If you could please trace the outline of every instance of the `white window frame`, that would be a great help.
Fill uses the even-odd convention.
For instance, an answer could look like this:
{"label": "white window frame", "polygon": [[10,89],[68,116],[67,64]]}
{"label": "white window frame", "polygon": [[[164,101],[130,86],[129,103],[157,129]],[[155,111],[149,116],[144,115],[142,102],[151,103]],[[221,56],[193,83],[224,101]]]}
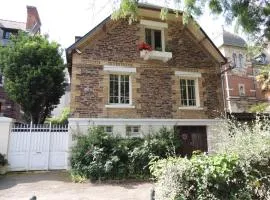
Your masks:
{"label": "white window frame", "polygon": [[[126,127],[126,136],[129,137],[140,137],[141,127],[142,126],[136,125],[134,125],[130,126],[132,125],[127,125]],[[138,129],[138,132],[134,132],[135,127],[136,128]],[[130,128],[131,129],[130,133],[127,129]]]}
{"label": "white window frame", "polygon": [[[101,126],[101,127],[105,133],[109,134],[113,134],[113,126],[108,125],[108,126]],[[109,127],[111,128],[111,132],[108,132],[107,129]]]}
{"label": "white window frame", "polygon": [[[108,72],[109,78],[108,76],[109,81],[108,86],[108,104],[104,106],[107,108],[134,108],[136,107],[132,105],[132,80],[131,76],[136,73],[136,68],[132,67],[122,66],[104,65],[104,69],[102,69],[106,72]],[[129,104],[115,103],[110,103],[110,75],[129,75]]]}
{"label": "white window frame", "polygon": [[200,107],[199,84],[199,78],[201,78],[201,73],[197,72],[191,72],[177,71],[176,70],[175,75],[179,77],[177,83],[179,86],[179,101],[181,105],[181,91],[180,81],[181,79],[188,80],[194,80],[195,82],[195,91],[196,105],[194,106],[184,106],[180,105],[179,109],[192,109],[201,110],[204,108]]}
{"label": "white window frame", "polygon": [[[110,76],[109,79],[109,90],[108,101],[110,105],[132,105],[132,96],[131,92],[132,88],[131,83],[132,85],[131,76],[128,74],[124,74],[114,73],[110,73],[109,76],[112,75],[116,75],[118,78],[118,102],[120,103],[115,103],[110,103]],[[128,79],[129,83],[129,103],[125,104],[127,103],[121,103],[120,104],[121,101],[121,76],[128,76],[129,80]]]}
{"label": "white window frame", "polygon": [[[245,84],[238,84],[238,90],[239,96],[246,96],[245,88]],[[240,91],[240,88],[243,87],[243,92],[241,95]]]}
{"label": "white window frame", "polygon": [[161,39],[162,51],[160,52],[165,52],[165,28],[168,28],[168,24],[167,23],[159,22],[148,20],[141,20],[140,23],[145,26],[144,29],[144,38],[145,36],[145,29],[158,30],[162,31],[161,32]]}

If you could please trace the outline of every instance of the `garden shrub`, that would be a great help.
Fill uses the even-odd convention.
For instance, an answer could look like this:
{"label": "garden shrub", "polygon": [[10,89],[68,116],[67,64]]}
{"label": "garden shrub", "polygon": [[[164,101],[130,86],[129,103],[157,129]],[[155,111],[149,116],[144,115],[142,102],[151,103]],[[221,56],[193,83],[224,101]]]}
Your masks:
{"label": "garden shrub", "polygon": [[191,159],[183,158],[170,158],[157,161],[151,163],[151,172],[157,180],[155,190],[156,200],[194,200],[192,199],[201,200],[249,200],[263,200],[270,199],[270,123],[268,119],[258,118],[252,123],[242,123],[232,120],[228,120],[220,125],[216,136],[220,140],[215,149],[215,154],[208,155],[204,154],[198,155],[193,155]]}
{"label": "garden shrub", "polygon": [[105,133],[102,128],[93,128],[85,135],[81,135],[77,136],[76,145],[72,148],[71,159],[72,175],[75,177],[86,177],[92,180],[117,179],[132,178],[147,178],[150,176],[149,163],[151,159],[166,158],[175,155],[175,149],[179,145],[173,131],[170,131],[164,128],[155,134],[148,135],[144,138],[123,138]]}

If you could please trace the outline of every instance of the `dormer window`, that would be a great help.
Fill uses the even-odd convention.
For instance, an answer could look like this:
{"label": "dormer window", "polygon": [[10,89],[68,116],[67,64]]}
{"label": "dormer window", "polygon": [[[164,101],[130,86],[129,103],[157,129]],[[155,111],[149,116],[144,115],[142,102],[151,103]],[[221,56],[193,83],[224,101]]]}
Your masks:
{"label": "dormer window", "polygon": [[170,52],[166,52],[165,49],[165,44],[166,46],[165,39],[165,30],[168,29],[168,24],[163,22],[152,21],[148,20],[141,20],[140,23],[142,26],[142,28],[144,35],[143,41],[152,47],[152,51],[146,50],[141,50],[140,53],[140,57],[141,57],[145,60],[153,59],[154,60],[161,60],[165,62],[172,58],[172,53]]}
{"label": "dormer window", "polygon": [[239,67],[241,68],[245,67],[242,65],[244,64],[243,61],[243,55],[241,54],[239,54]]}
{"label": "dormer window", "polygon": [[237,57],[236,53],[233,53],[233,57],[232,55],[233,61],[232,59],[233,63],[233,67],[234,65],[236,68],[237,64]]}
{"label": "dormer window", "polygon": [[158,30],[146,28],[145,31],[145,39],[146,43],[150,45],[152,48],[154,50],[158,51],[162,51],[162,35],[161,30]]}

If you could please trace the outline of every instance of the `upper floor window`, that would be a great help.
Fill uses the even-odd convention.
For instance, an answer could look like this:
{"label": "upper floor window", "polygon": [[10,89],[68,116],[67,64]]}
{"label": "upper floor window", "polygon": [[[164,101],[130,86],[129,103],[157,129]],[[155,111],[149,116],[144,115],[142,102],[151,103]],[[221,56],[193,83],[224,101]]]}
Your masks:
{"label": "upper floor window", "polygon": [[232,57],[233,59],[232,58],[233,63],[233,66],[237,66],[237,57],[236,53],[233,53]]}
{"label": "upper floor window", "polygon": [[129,104],[130,102],[130,76],[128,75],[122,75],[110,74],[109,94],[109,103],[112,104]]}
{"label": "upper floor window", "polygon": [[145,39],[146,43],[150,45],[152,48],[154,50],[158,51],[162,51],[162,34],[161,30],[158,30],[147,28],[145,30]]}
{"label": "upper floor window", "polygon": [[244,63],[243,56],[242,54],[239,54],[239,67],[242,68],[244,67]]}

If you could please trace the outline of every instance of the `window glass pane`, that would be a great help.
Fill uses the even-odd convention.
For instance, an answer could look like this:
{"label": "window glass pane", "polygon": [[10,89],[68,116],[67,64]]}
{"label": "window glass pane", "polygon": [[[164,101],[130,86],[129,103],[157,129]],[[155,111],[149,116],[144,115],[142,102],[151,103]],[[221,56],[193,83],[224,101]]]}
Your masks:
{"label": "window glass pane", "polygon": [[237,64],[237,57],[235,53],[233,53],[233,63],[235,67]]}
{"label": "window glass pane", "polygon": [[119,103],[118,96],[119,96],[118,91],[118,75],[110,75],[110,92],[109,103]]}
{"label": "window glass pane", "polygon": [[182,106],[186,106],[187,104],[187,97],[186,84],[186,80],[182,79],[180,81],[180,88],[181,100],[181,104]]}
{"label": "window glass pane", "polygon": [[180,79],[180,88],[181,102],[181,106],[196,106],[196,97],[195,84],[195,80]]}
{"label": "window glass pane", "polygon": [[158,51],[162,51],[162,47],[161,36],[161,31],[159,30],[154,30],[154,38],[155,44],[154,49]]}
{"label": "window glass pane", "polygon": [[239,54],[239,67],[243,67],[243,58],[242,54]]}
{"label": "window glass pane", "polygon": [[151,30],[152,29],[145,29],[145,42],[151,46],[152,46]]}
{"label": "window glass pane", "polygon": [[120,103],[127,104],[129,104],[129,76],[127,75],[121,75],[121,82],[120,89],[121,93],[120,96],[121,94],[120,99]]}

